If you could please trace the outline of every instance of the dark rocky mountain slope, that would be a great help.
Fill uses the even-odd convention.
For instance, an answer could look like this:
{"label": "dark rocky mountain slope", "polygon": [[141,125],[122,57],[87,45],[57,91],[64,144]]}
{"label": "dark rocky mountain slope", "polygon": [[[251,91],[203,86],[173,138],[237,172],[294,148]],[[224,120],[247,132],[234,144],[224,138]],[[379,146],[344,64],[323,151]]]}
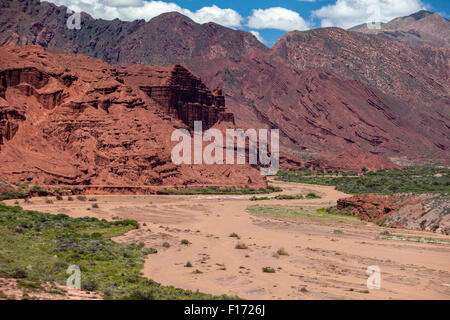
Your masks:
{"label": "dark rocky mountain slope", "polygon": [[136,64],[163,65],[182,64],[199,77],[209,88],[222,87],[227,106],[234,115],[238,125],[250,127],[272,127],[280,129],[282,140],[282,152],[302,154],[303,152],[325,154],[357,146],[368,152],[394,157],[406,156],[413,159],[439,159],[445,161],[449,159],[450,136],[449,62],[449,49],[425,47],[413,48],[401,42],[389,40],[382,36],[333,28],[318,29],[304,32],[295,31],[287,34],[270,50],[249,33],[226,28],[213,23],[199,24],[178,13],[163,14],[147,22],[143,20],[131,22],[97,20],[83,13],[81,30],[69,30],[66,26],[66,8],[35,0],[0,0],[0,45],[13,45],[39,44],[49,49],[70,53],[80,53],[102,59],[109,63],[123,65]]}

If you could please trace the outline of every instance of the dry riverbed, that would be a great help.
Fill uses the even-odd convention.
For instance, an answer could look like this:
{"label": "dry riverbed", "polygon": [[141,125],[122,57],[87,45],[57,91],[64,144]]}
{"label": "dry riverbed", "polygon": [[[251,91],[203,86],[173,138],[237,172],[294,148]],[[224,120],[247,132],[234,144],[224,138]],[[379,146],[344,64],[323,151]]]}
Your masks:
{"label": "dry riverbed", "polygon": [[[19,205],[27,209],[53,213],[64,213],[74,217],[93,216],[102,219],[135,219],[141,224],[140,228],[114,239],[125,242],[144,242],[147,247],[157,248],[158,253],[148,256],[143,271],[144,275],[162,284],[209,293],[234,295],[249,299],[450,299],[450,244],[413,242],[377,239],[380,232],[387,230],[394,234],[438,239],[449,243],[450,237],[426,232],[383,228],[356,218],[317,213],[317,209],[335,205],[337,199],[348,196],[330,187],[271,181],[274,186],[280,186],[285,194],[295,195],[313,192],[320,195],[322,199],[248,201],[251,196],[243,195],[144,196],[86,196],[97,201],[63,200],[46,203],[46,198],[33,198],[29,204],[19,199]],[[367,266],[377,265],[381,270],[381,290],[367,290]],[[277,209],[275,214],[267,214],[257,209],[250,213],[245,209],[254,206],[287,206],[300,214],[281,213]],[[265,267],[271,268],[274,273],[262,272]],[[5,201],[12,206],[15,200]],[[235,248],[240,243],[244,249]],[[188,261],[193,267],[186,267]]]}

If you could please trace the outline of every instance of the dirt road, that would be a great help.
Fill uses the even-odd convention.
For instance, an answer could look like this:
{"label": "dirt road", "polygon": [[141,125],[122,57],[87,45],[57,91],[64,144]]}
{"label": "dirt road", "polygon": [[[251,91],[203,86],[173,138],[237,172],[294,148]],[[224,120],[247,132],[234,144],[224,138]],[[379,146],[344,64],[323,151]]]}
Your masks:
{"label": "dirt road", "polygon": [[[147,257],[143,274],[161,284],[215,294],[227,294],[249,299],[450,299],[450,245],[378,240],[377,236],[385,229],[352,217],[335,216],[316,212],[317,209],[334,205],[337,199],[347,196],[331,187],[271,181],[273,185],[283,187],[283,194],[305,194],[312,192],[321,195],[322,199],[249,201],[250,196],[95,196],[99,208],[92,208],[92,201],[55,201],[48,205],[43,198],[33,198],[31,204],[18,203],[25,208],[53,213],[64,213],[74,217],[91,216],[108,219],[124,218],[135,219],[141,223],[141,227],[115,239],[117,241],[144,242],[146,246],[158,249],[158,253]],[[246,212],[247,207],[255,205],[264,206],[287,206],[302,211],[297,215],[270,215]],[[381,271],[381,290],[367,290],[367,266],[378,266]],[[416,231],[389,229],[391,233],[439,238],[450,242],[450,237]],[[246,244],[247,249],[235,249],[238,243]],[[274,273],[262,272],[265,267],[273,268]],[[281,247],[288,255],[280,255],[276,253]],[[233,233],[237,234],[239,238],[229,236]],[[182,240],[187,240],[189,244],[181,244]],[[193,267],[185,266],[189,260]],[[171,247],[162,246],[166,241]]]}

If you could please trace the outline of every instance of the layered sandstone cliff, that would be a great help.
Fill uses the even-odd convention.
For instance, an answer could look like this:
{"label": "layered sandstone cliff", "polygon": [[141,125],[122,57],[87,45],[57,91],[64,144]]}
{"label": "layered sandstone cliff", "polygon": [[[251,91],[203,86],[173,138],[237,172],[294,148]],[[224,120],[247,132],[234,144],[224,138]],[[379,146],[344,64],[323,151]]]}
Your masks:
{"label": "layered sandstone cliff", "polygon": [[171,133],[177,128],[190,129],[193,121],[201,119],[206,127],[216,126],[234,128],[233,116],[225,110],[223,95],[218,91],[212,92],[196,77],[181,66],[162,67],[134,66],[117,69],[102,61],[80,55],[51,54],[39,47],[0,47],[0,164],[0,177],[10,182],[26,181],[43,185],[83,185],[108,187],[121,186],[170,186],[174,185],[265,186],[266,182],[257,169],[247,165],[173,165],[170,155],[171,149],[177,142],[171,142]]}
{"label": "layered sandstone cliff", "polygon": [[153,67],[137,65],[126,68],[120,69],[119,74],[125,84],[141,90],[160,105],[165,113],[179,119],[192,129],[195,121],[202,121],[204,129],[208,129],[220,121],[225,121],[234,122],[234,115],[225,111],[225,99],[220,89],[217,89],[212,92],[202,83],[200,79],[194,76],[186,69],[178,64],[171,67]]}

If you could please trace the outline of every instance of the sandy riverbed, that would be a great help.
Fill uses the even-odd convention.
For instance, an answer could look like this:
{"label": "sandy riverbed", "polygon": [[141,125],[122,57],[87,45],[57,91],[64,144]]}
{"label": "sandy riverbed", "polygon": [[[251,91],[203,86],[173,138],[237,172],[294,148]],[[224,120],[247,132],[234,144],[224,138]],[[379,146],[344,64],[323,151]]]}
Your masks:
{"label": "sandy riverbed", "polygon": [[[18,203],[25,208],[53,213],[64,213],[74,217],[93,216],[110,220],[117,217],[138,220],[142,227],[115,239],[117,241],[144,242],[146,246],[158,249],[158,254],[148,256],[143,271],[144,275],[162,284],[210,293],[235,295],[249,299],[450,299],[450,245],[377,240],[377,235],[386,228],[363,222],[356,218],[335,216],[329,218],[316,213],[316,209],[334,205],[337,199],[347,196],[331,187],[271,181],[273,185],[283,187],[283,194],[303,194],[314,192],[321,195],[323,199],[249,201],[247,196],[94,196],[99,208],[92,208],[92,201],[56,201],[52,204],[45,203],[45,198],[33,198],[31,204]],[[251,214],[245,211],[249,205],[274,205],[301,206],[308,214],[298,217],[271,216]],[[367,277],[366,270],[371,264],[381,268],[381,290],[367,290],[366,283]],[[439,238],[450,241],[450,237],[417,231],[390,229],[390,233]],[[275,273],[262,273],[263,266],[276,269]],[[237,242],[245,243],[249,249],[235,249]],[[288,255],[281,256],[274,254],[280,248],[284,248]],[[231,232],[239,234],[240,240],[230,236]],[[167,241],[171,246],[167,249],[161,245]],[[192,268],[185,267],[187,260],[193,264]],[[180,244],[183,239],[189,240],[189,245]],[[336,229],[344,233],[335,234]],[[196,269],[203,273],[193,273]]]}

